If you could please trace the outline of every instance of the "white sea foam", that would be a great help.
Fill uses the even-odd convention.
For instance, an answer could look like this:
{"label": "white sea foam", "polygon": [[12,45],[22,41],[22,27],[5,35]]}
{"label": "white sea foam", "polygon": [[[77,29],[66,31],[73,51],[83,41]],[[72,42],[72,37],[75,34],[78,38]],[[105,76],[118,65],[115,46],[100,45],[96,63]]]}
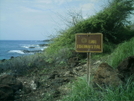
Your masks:
{"label": "white sea foam", "polygon": [[27,48],[28,50],[29,46],[22,46],[23,48]]}
{"label": "white sea foam", "polygon": [[40,46],[38,45],[23,45],[22,47],[27,49],[32,47],[35,48],[40,48]]}
{"label": "white sea foam", "polygon": [[[33,52],[34,53],[33,51],[40,50],[41,51],[45,50],[48,46],[42,46],[38,44],[31,44],[31,45],[22,45],[21,47],[26,48],[24,50],[27,49],[29,52],[28,53],[27,52],[24,52],[25,53],[29,54]],[[23,51],[22,52],[23,52]]]}
{"label": "white sea foam", "polygon": [[19,50],[11,50],[7,53],[14,53],[25,54],[23,51]]}
{"label": "white sea foam", "polygon": [[42,47],[41,50],[42,51],[48,47],[46,46],[44,47]]}

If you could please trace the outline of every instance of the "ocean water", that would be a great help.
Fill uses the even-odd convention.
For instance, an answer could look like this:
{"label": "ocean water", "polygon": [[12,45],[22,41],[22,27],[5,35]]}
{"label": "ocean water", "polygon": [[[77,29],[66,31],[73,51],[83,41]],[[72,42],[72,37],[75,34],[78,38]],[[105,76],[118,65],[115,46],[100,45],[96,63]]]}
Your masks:
{"label": "ocean water", "polygon": [[5,59],[10,59],[12,56],[15,57],[26,55],[29,55],[34,54],[34,53],[43,51],[46,47],[47,49],[47,46],[42,46],[39,44],[47,44],[48,42],[37,40],[0,40],[0,60]]}

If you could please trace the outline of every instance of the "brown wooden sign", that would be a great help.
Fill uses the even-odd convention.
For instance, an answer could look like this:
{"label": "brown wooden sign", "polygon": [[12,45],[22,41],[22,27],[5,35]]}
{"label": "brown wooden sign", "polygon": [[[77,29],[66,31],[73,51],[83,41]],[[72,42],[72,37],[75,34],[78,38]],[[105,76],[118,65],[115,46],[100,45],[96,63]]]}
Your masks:
{"label": "brown wooden sign", "polygon": [[76,34],[75,39],[76,40],[75,44],[76,52],[88,52],[97,53],[101,53],[103,50],[103,34],[99,33],[89,33],[85,34],[79,33],[81,34]]}

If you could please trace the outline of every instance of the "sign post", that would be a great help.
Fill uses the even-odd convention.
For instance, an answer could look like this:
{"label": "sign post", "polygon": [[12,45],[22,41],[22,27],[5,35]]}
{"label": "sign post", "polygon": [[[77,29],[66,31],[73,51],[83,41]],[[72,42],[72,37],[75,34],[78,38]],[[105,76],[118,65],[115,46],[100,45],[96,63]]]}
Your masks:
{"label": "sign post", "polygon": [[103,34],[99,33],[79,33],[81,34],[76,34],[75,39],[76,40],[75,45],[76,52],[82,52],[87,53],[87,82],[89,86],[91,79],[90,81],[91,77],[90,78],[91,74],[91,53],[99,53],[103,52]]}
{"label": "sign post", "polygon": [[91,74],[91,52],[89,53],[88,51],[87,56],[87,82],[89,86],[91,79],[90,81],[91,76],[90,78]]}

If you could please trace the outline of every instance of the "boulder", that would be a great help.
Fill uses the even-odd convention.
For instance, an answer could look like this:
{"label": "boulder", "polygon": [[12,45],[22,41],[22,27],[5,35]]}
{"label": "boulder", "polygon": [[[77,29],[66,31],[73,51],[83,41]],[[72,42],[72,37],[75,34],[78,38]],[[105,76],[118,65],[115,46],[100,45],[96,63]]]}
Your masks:
{"label": "boulder", "polygon": [[31,48],[36,48],[34,46],[30,46],[32,47],[28,47]]}
{"label": "boulder", "polygon": [[1,85],[0,83],[0,101],[9,101],[7,100],[13,101],[14,99],[14,92],[12,88],[10,86],[6,85]]}
{"label": "boulder", "polygon": [[134,56],[131,56],[125,59],[119,64],[117,68],[119,72],[121,75],[120,77],[123,81],[130,77],[133,73],[134,75]]}
{"label": "boulder", "polygon": [[[3,68],[0,68],[0,73],[2,73],[4,70]],[[2,75],[0,74],[0,75]]]}
{"label": "boulder", "polygon": [[122,84],[122,82],[118,75],[118,71],[114,69],[106,63],[101,63],[98,68],[95,72],[94,75],[94,79],[93,80],[94,84],[97,84],[101,86],[117,86],[121,84]]}
{"label": "boulder", "polygon": [[22,83],[15,78],[14,76],[10,75],[4,75],[0,77],[0,82],[2,85],[6,85],[10,86],[14,91],[15,89],[15,91],[19,89],[22,89]]}
{"label": "boulder", "polygon": [[57,71],[53,71],[52,74],[47,78],[50,79],[55,79],[55,78],[60,76],[58,72]]}
{"label": "boulder", "polygon": [[66,73],[62,76],[69,77],[75,77],[76,74],[75,73],[71,71],[66,71],[68,72],[64,72]]}
{"label": "boulder", "polygon": [[0,76],[0,101],[6,101],[8,99],[12,99],[9,101],[14,101],[12,100],[14,97],[15,92],[19,90],[20,89],[22,89],[22,83],[15,78],[14,76],[10,75],[2,75],[4,76]]}
{"label": "boulder", "polygon": [[21,50],[25,53],[37,53],[42,52],[42,50]]}
{"label": "boulder", "polygon": [[48,44],[39,44],[40,47],[48,46]]}
{"label": "boulder", "polygon": [[79,64],[79,58],[77,57],[71,57],[73,58],[69,58],[67,62],[68,66],[72,68]]}

